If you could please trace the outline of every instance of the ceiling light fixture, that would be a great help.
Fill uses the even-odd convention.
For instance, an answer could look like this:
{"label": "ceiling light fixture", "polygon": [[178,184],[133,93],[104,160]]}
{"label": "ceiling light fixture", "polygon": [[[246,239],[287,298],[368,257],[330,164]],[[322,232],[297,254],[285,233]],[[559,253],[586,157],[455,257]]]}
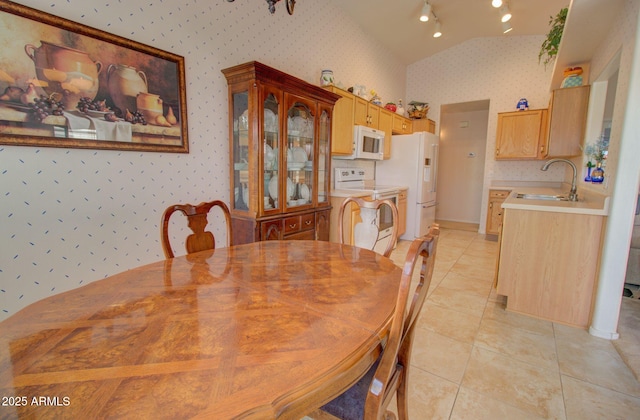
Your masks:
{"label": "ceiling light fixture", "polygon": [[505,34],[509,32],[513,29],[510,23],[508,22],[502,22],[502,26],[503,34]]}
{"label": "ceiling light fixture", "polygon": [[427,22],[429,19],[431,12],[431,5],[425,0],[425,3],[422,9],[422,12],[419,19],[422,22]]}
{"label": "ceiling light fixture", "polygon": [[504,4],[499,10],[501,17],[501,21],[504,22],[508,22],[511,18],[512,16],[507,4]]}
{"label": "ceiling light fixture", "polygon": [[498,8],[502,6],[502,0],[492,0],[492,5],[494,8]]}
{"label": "ceiling light fixture", "polygon": [[434,39],[435,38],[438,38],[442,36],[441,28],[441,24],[440,21],[436,19],[435,30],[433,34]]}

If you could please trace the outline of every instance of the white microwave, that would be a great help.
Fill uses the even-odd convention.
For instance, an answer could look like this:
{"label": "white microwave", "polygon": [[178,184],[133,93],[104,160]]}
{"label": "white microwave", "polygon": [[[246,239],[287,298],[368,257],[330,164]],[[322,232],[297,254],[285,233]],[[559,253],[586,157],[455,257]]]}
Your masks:
{"label": "white microwave", "polygon": [[383,131],[360,125],[354,125],[353,136],[352,151],[351,155],[345,156],[334,156],[335,159],[358,159],[383,160],[384,154],[384,146],[385,134]]}

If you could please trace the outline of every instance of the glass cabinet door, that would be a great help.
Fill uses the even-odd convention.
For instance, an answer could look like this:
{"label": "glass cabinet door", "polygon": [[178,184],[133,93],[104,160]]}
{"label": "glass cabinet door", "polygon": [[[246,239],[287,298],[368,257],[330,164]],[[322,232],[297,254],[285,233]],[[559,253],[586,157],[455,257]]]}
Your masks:
{"label": "glass cabinet door", "polygon": [[316,136],[315,129],[314,104],[299,98],[289,97],[287,101],[288,108],[287,115],[287,125],[286,150],[283,156],[286,163],[287,180],[284,186],[286,194],[286,205],[288,209],[311,205],[313,201],[314,178],[314,159]]}
{"label": "glass cabinet door", "polygon": [[236,210],[249,210],[249,137],[248,90],[237,92],[232,94],[233,108],[232,112],[233,136],[231,151],[233,166],[233,172],[231,189],[234,193],[232,203],[232,208]]}
{"label": "glass cabinet door", "polygon": [[282,199],[282,194],[279,194],[279,165],[280,159],[279,154],[280,134],[279,136],[280,126],[280,106],[276,92],[269,92],[265,88],[263,127],[263,180],[264,182],[262,207],[265,213],[269,213],[281,208],[280,203]]}
{"label": "glass cabinet door", "polygon": [[317,202],[320,204],[328,202],[328,195],[330,179],[330,142],[331,124],[330,111],[327,107],[321,106],[319,112],[320,112],[318,134],[318,148],[317,175],[318,179],[317,194]]}

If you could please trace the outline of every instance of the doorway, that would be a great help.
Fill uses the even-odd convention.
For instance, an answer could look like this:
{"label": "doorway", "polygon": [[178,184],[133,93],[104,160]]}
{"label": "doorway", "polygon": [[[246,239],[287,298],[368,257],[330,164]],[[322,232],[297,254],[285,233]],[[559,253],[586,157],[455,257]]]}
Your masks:
{"label": "doorway", "polygon": [[480,222],[489,111],[489,100],[476,101],[442,105],[440,115],[440,135],[438,181],[438,204],[436,208],[436,220],[441,224],[478,231]]}

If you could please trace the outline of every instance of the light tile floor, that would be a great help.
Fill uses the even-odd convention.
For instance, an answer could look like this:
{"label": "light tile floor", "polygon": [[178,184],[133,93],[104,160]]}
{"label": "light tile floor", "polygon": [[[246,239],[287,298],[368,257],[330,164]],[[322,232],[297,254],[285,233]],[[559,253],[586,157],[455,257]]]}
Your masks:
{"label": "light tile floor", "polygon": [[[429,296],[423,308],[415,338],[410,377],[410,419],[567,419],[571,420],[600,419],[640,419],[640,384],[615,347],[627,349],[625,359],[640,365],[640,334],[622,332],[637,331],[621,324],[629,320],[640,330],[640,304],[633,307],[624,306],[620,325],[621,340],[610,341],[590,336],[587,331],[504,311],[504,301],[492,288],[497,244],[474,232],[442,229]],[[391,258],[400,265],[404,260],[409,242],[401,240]],[[307,417],[316,420],[334,419],[325,413],[317,411]],[[395,412],[395,402],[391,402],[391,409]]]}

